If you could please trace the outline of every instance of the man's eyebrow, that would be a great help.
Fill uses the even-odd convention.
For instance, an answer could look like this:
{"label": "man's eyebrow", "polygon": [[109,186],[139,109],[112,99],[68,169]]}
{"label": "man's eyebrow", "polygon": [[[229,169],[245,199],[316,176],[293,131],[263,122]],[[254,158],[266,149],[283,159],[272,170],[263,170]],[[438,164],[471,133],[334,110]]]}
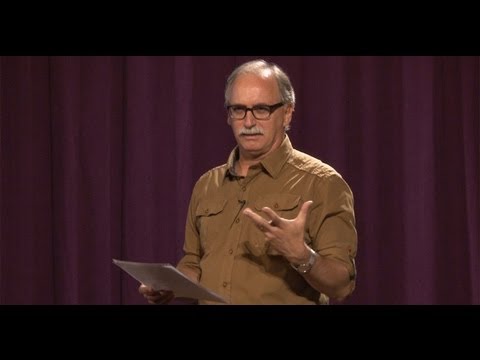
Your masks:
{"label": "man's eyebrow", "polygon": [[[253,105],[252,106],[252,107],[261,106],[272,106],[266,103],[262,102],[261,103],[257,103]],[[237,106],[248,107],[247,105],[239,103],[233,103],[228,105],[229,106]]]}

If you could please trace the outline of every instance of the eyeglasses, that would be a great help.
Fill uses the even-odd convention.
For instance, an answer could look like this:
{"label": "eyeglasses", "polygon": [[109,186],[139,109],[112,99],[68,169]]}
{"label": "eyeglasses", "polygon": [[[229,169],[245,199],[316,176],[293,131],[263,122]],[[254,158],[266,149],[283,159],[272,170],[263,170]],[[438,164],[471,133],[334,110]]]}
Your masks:
{"label": "eyeglasses", "polygon": [[250,108],[243,105],[230,105],[226,107],[229,115],[231,119],[237,120],[241,120],[245,118],[248,111],[251,111],[256,120],[265,120],[269,119],[272,113],[277,109],[284,105],[283,101],[273,105],[256,105]]}

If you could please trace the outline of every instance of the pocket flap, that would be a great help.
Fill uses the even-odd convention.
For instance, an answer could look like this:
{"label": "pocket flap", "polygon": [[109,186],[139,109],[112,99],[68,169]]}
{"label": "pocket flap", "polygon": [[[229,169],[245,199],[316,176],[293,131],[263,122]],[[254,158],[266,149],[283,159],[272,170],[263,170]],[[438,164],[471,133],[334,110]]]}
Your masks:
{"label": "pocket flap", "polygon": [[256,201],[254,205],[256,209],[260,211],[263,207],[268,207],[275,211],[284,210],[290,210],[295,209],[298,205],[300,201],[301,197],[298,195],[288,194],[282,193],[284,194],[270,194],[262,196]]}
{"label": "pocket flap", "polygon": [[195,215],[198,216],[209,216],[217,214],[221,212],[224,208],[228,200],[224,199],[212,199],[210,200],[201,201],[196,210]]}

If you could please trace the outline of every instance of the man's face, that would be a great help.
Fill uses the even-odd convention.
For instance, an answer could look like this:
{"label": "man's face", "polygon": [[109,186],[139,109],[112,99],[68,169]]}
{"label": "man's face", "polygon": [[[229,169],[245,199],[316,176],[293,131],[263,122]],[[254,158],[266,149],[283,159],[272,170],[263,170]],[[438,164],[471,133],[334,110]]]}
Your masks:
{"label": "man's face", "polygon": [[[246,116],[243,120],[228,118],[228,122],[231,126],[240,150],[240,157],[246,159],[261,159],[281,145],[284,135],[284,127],[290,123],[293,110],[291,106],[287,105],[283,105],[272,112],[269,118],[264,120],[259,120],[254,117],[251,111],[247,111]],[[252,74],[242,74],[237,77],[233,84],[229,104],[245,106],[249,108],[261,105],[274,105],[281,101],[280,93],[275,79],[271,74],[265,77]]]}

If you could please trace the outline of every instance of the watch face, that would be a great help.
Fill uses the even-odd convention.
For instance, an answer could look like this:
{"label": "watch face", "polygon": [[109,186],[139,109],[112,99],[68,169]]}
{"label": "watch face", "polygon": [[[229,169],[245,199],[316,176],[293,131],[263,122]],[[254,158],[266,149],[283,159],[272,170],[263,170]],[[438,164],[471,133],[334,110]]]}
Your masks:
{"label": "watch face", "polygon": [[313,250],[310,248],[308,248],[310,252],[310,257],[307,263],[302,264],[298,265],[291,264],[292,267],[298,272],[302,274],[305,274],[309,272],[313,266],[315,262],[316,258],[318,254]]}
{"label": "watch face", "polygon": [[305,264],[300,264],[302,265],[298,266],[297,271],[301,273],[306,273],[310,270],[312,266],[309,260],[309,263]]}

